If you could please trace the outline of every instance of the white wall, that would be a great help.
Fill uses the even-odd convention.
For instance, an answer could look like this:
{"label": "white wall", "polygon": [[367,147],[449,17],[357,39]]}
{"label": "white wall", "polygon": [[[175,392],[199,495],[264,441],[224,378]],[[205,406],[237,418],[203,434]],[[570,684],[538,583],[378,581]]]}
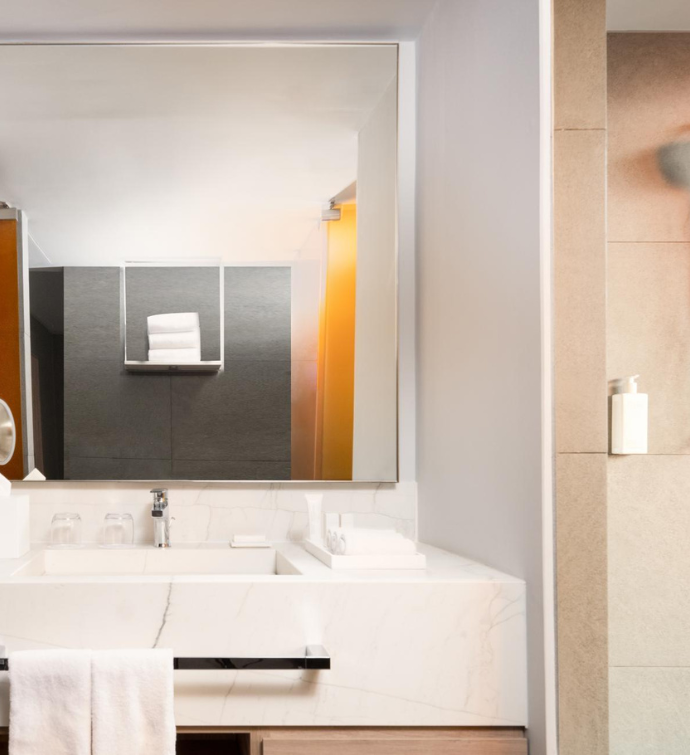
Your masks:
{"label": "white wall", "polygon": [[541,449],[539,109],[539,17],[537,0],[441,0],[426,24],[419,42],[418,118],[417,311],[418,356],[417,391],[419,517],[420,539],[490,564],[528,580],[528,606],[531,754],[544,754],[544,692],[542,590]]}
{"label": "white wall", "polygon": [[397,114],[397,78],[391,83],[359,134],[357,184],[357,253],[353,478],[357,480],[393,480],[397,478],[397,375],[396,316],[397,283],[396,266],[396,182],[397,142],[395,137]]}
{"label": "white wall", "polygon": [[291,473],[294,480],[314,480],[315,466],[315,457],[319,316],[323,261],[327,252],[327,236],[325,223],[316,225],[291,264],[292,278],[291,316]]}

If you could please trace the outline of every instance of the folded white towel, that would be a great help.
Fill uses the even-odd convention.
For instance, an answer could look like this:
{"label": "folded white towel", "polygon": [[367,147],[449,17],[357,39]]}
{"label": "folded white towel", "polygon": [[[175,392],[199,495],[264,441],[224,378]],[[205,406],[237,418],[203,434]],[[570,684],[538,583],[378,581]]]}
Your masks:
{"label": "folded white towel", "polygon": [[153,350],[164,349],[175,349],[200,348],[200,328],[183,332],[165,333],[153,333],[149,334],[149,349]]}
{"label": "folded white towel", "polygon": [[155,315],[147,317],[147,326],[149,334],[180,332],[190,331],[199,328],[199,317],[198,313],[174,313],[172,314],[165,314]]}
{"label": "folded white towel", "polygon": [[[168,650],[129,650],[125,651],[94,651],[92,657],[92,702],[93,722],[92,727],[93,755],[174,755],[176,734],[174,717],[173,666],[172,652]],[[49,747],[42,755],[56,752]]]}
{"label": "folded white towel", "polygon": [[201,360],[200,348],[181,349],[150,349],[148,352],[148,361],[155,362],[173,364],[180,364],[200,362]]}
{"label": "folded white towel", "polygon": [[412,555],[416,553],[416,546],[414,542],[403,537],[398,533],[382,530],[380,535],[376,530],[343,529],[339,533],[335,551],[339,555]]}
{"label": "folded white towel", "polygon": [[91,651],[59,650],[18,651],[11,655],[10,670],[10,755],[91,755]]}

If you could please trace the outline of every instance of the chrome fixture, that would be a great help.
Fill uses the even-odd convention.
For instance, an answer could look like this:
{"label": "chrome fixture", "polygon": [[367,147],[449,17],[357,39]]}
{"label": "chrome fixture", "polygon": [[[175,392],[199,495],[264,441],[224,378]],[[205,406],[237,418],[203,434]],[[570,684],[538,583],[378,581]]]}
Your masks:
{"label": "chrome fixture", "polygon": [[328,205],[322,209],[321,220],[324,222],[337,221],[341,219],[341,210],[335,207],[335,201],[331,200]]}
{"label": "chrome fixture", "polygon": [[154,520],[154,547],[161,548],[165,548],[170,547],[170,517],[168,501],[168,489],[154,489],[150,491],[153,495],[153,503],[151,513]]}
{"label": "chrome fixture", "polygon": [[15,423],[11,409],[6,402],[0,399],[0,465],[5,465],[10,461],[14,453],[16,441],[16,432]]}
{"label": "chrome fixture", "polygon": [[[329,670],[331,666],[331,658],[324,647],[311,645],[306,647],[303,655],[297,655],[289,657],[240,658],[194,657],[174,657],[173,662],[173,670],[301,670]],[[9,661],[5,656],[5,648],[0,645],[0,671],[9,671]]]}

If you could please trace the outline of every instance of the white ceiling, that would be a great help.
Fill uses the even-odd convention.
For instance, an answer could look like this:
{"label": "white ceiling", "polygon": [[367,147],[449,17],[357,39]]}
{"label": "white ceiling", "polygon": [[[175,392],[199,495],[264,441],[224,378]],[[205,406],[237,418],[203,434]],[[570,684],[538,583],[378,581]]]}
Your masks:
{"label": "white ceiling", "polygon": [[690,0],[607,0],[607,26],[610,31],[690,31]]}
{"label": "white ceiling", "polygon": [[219,257],[229,262],[291,260],[317,223],[323,203],[356,180],[357,134],[396,75],[396,46],[349,46],[296,47],[0,46],[0,70],[12,73],[0,79],[3,108],[0,120],[0,199],[28,212],[31,237],[53,265],[113,265],[126,260]]}
{"label": "white ceiling", "polygon": [[297,38],[301,40],[325,39],[380,40],[415,38],[436,0],[19,0],[0,0],[0,40],[97,40],[170,39],[185,40],[198,39],[215,40]]}

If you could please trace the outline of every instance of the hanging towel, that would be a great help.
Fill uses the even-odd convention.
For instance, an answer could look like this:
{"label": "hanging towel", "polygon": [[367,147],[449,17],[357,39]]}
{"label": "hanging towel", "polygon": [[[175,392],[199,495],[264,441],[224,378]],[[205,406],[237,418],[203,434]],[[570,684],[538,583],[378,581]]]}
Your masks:
{"label": "hanging towel", "polygon": [[176,313],[172,314],[165,314],[155,315],[147,317],[147,326],[149,334],[181,332],[198,329],[200,326],[198,313]]}
{"label": "hanging towel", "polygon": [[183,364],[199,362],[201,361],[200,349],[196,348],[181,349],[150,349],[148,352],[148,361],[173,364]]}
{"label": "hanging towel", "polygon": [[196,329],[188,331],[171,333],[151,333],[149,336],[149,348],[152,350],[167,349],[173,349],[200,348],[200,329]]}
{"label": "hanging towel", "polygon": [[[125,651],[94,651],[92,655],[92,731],[93,755],[174,755],[176,735],[173,705],[173,656],[171,650],[129,650]],[[54,754],[49,748],[42,755]]]}
{"label": "hanging towel", "polygon": [[63,650],[18,651],[11,655],[10,672],[10,755],[91,755],[91,651]]}

